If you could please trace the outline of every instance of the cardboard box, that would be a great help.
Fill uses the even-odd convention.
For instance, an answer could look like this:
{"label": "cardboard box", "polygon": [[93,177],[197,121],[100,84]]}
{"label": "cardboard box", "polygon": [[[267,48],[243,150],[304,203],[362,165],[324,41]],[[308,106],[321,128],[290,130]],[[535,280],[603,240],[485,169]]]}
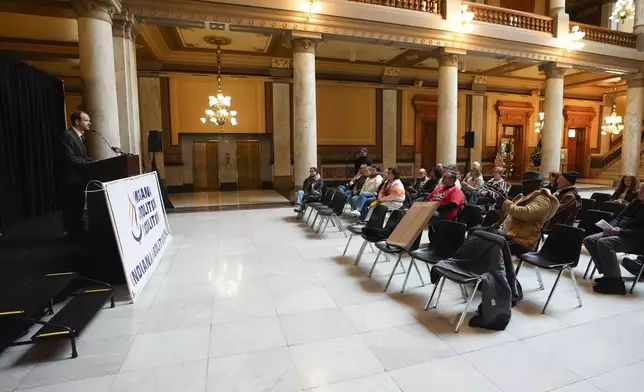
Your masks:
{"label": "cardboard box", "polygon": [[433,214],[439,206],[439,202],[415,202],[411,207],[386,241],[388,245],[400,247],[408,250],[427,225]]}

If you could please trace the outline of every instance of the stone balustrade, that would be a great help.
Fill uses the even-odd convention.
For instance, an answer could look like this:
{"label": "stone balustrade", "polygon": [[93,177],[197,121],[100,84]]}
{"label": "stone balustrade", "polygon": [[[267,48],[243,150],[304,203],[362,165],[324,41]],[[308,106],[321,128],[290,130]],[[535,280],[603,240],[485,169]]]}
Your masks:
{"label": "stone balustrade", "polygon": [[462,4],[467,4],[469,11],[474,12],[474,20],[476,21],[496,24],[541,32],[552,33],[553,20],[549,17],[509,9],[486,5],[468,2],[463,1]]}
{"label": "stone balustrade", "polygon": [[574,26],[579,26],[580,31],[585,33],[584,41],[585,40],[614,45],[631,48],[636,48],[636,34],[629,33],[613,30],[607,28],[577,23],[571,21],[570,25],[571,31]]}
{"label": "stone balustrade", "polygon": [[442,15],[442,0],[348,0],[356,2],[390,7],[394,8],[405,9]]}

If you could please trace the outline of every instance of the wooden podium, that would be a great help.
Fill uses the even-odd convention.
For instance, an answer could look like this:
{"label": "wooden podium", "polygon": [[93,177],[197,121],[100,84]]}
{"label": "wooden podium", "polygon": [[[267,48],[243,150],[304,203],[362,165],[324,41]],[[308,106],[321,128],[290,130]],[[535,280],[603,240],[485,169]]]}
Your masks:
{"label": "wooden podium", "polygon": [[124,283],[124,277],[117,244],[113,229],[109,211],[102,188],[99,183],[91,184],[92,181],[108,182],[141,174],[139,167],[139,157],[135,155],[124,155],[93,162],[86,166],[88,183],[87,192],[87,209],[89,225],[89,236],[95,251],[101,256],[92,267],[92,273],[97,279],[112,284]]}

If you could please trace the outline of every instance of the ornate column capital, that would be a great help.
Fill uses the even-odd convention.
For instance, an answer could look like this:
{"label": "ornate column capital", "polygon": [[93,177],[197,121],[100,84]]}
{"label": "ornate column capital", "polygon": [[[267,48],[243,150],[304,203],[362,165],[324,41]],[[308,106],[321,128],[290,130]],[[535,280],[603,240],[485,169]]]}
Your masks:
{"label": "ornate column capital", "polygon": [[570,65],[561,64],[552,62],[541,65],[538,69],[542,71],[546,74],[546,79],[563,79],[565,71],[572,68]]}
{"label": "ornate column capital", "polygon": [[138,35],[139,31],[139,25],[136,19],[133,14],[126,12],[114,15],[112,19],[113,19],[113,36],[121,37],[135,41]]}
{"label": "ornate column capital", "polygon": [[294,38],[293,43],[293,53],[310,53],[315,55],[315,50],[319,40],[315,39],[307,38]]}
{"label": "ornate column capital", "polygon": [[458,67],[458,54],[445,53],[440,55],[439,55],[438,59],[439,67],[447,66],[450,67]]}
{"label": "ornate column capital", "polygon": [[288,58],[272,58],[271,68],[269,72],[273,77],[277,77],[288,78],[292,77],[292,59]]}
{"label": "ornate column capital", "polygon": [[486,91],[487,87],[487,76],[475,76],[472,83],[472,91],[477,92],[481,93]]}
{"label": "ornate column capital", "polygon": [[97,19],[112,23],[112,16],[117,13],[120,13],[122,9],[121,0],[72,0],[77,17],[82,18],[90,18]]}
{"label": "ornate column capital", "polygon": [[627,83],[627,87],[630,88],[640,87],[644,87],[644,73],[637,73],[635,74],[630,74],[625,77]]}

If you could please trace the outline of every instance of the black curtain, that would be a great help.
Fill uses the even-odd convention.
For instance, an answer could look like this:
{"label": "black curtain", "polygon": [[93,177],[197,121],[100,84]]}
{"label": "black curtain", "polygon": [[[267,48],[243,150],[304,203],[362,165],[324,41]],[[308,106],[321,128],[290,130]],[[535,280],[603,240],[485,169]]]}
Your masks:
{"label": "black curtain", "polygon": [[8,227],[30,218],[42,215],[56,210],[56,166],[58,135],[65,130],[64,87],[62,81],[20,61],[0,55],[0,233]]}

